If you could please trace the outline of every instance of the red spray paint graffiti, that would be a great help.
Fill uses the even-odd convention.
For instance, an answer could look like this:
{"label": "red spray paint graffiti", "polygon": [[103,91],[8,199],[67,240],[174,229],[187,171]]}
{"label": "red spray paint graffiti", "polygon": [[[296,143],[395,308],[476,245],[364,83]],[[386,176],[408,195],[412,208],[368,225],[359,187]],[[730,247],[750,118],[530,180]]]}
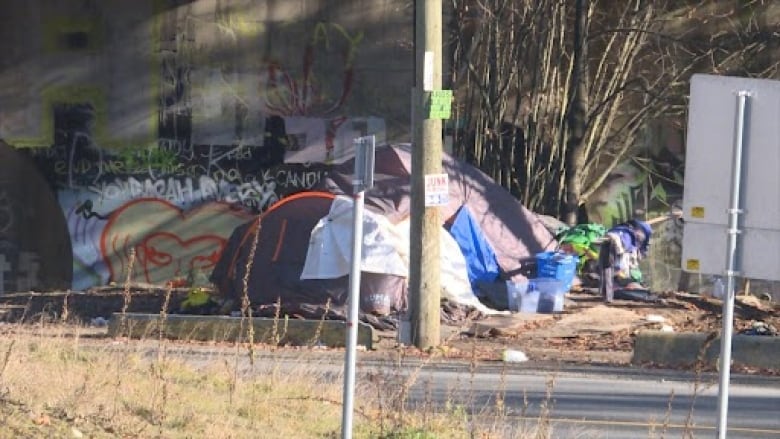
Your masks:
{"label": "red spray paint graffiti", "polygon": [[249,214],[236,209],[225,203],[215,202],[204,204],[186,212],[163,199],[142,198],[129,202],[113,212],[109,218],[100,240],[100,249],[109,271],[110,281],[122,282],[130,266],[131,251],[135,250],[135,261],[133,265],[132,281],[159,284],[180,280],[187,277],[194,270],[210,271],[216,263],[233,229],[251,218]]}
{"label": "red spray paint graffiti", "polygon": [[[270,62],[268,68],[268,94],[266,98],[266,105],[269,111],[279,116],[328,116],[344,105],[352,90],[354,69],[353,64],[357,48],[363,37],[362,31],[352,36],[340,25],[332,23],[320,23],[315,26],[312,37],[307,43],[303,53],[301,78],[297,79],[278,63]],[[341,57],[343,68],[340,91],[336,93],[321,89],[315,73],[317,53],[326,54],[333,51],[332,46],[340,45]],[[335,99],[326,103],[327,96],[339,96]]]}

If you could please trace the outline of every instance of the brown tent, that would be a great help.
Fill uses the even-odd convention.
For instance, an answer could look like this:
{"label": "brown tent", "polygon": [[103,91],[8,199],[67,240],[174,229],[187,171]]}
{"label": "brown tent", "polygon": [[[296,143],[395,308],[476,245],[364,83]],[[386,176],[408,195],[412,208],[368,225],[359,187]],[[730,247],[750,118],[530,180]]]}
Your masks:
{"label": "brown tent", "polygon": [[[350,161],[333,168],[323,180],[317,191],[303,192],[282,199],[253,221],[238,227],[233,233],[210,277],[221,294],[239,302],[245,290],[257,314],[263,315],[265,311],[276,310],[274,303],[280,302],[284,314],[318,318],[327,312],[326,317],[344,318],[348,291],[348,275],[332,279],[300,279],[306,259],[311,233],[320,219],[327,216],[336,194],[352,193],[351,183],[354,164]],[[462,205],[466,205],[492,247],[505,277],[519,272],[521,261],[555,244],[553,237],[536,215],[526,209],[509,193],[476,168],[445,155],[443,166],[449,177],[450,204],[442,209],[444,221],[450,220]],[[408,144],[377,147],[374,187],[366,193],[366,208],[386,216],[392,222],[397,223],[409,217],[411,157]],[[406,308],[406,278],[363,271],[361,278],[361,318],[376,326],[393,325],[394,321],[377,322],[374,316],[385,316]],[[443,307],[443,318],[454,320],[465,311],[454,304]],[[257,239],[254,258],[250,258],[256,233]]]}
{"label": "brown tent", "polygon": [[[449,181],[449,204],[441,209],[442,219],[445,223],[451,221],[462,205],[466,205],[495,252],[500,267],[508,277],[520,273],[521,261],[532,257],[537,253],[556,247],[554,237],[537,215],[528,210],[506,190],[477,168],[445,154],[443,158],[443,171],[447,173]],[[411,146],[407,144],[377,146],[375,162],[375,186],[366,193],[366,206],[380,211],[395,223],[409,216],[411,187]],[[321,183],[319,190],[339,194],[350,194],[352,189],[351,183],[355,160],[350,160],[333,169]]]}
{"label": "brown tent", "polygon": [[[311,233],[319,220],[327,215],[335,195],[330,193],[311,191],[294,194],[279,201],[253,221],[237,227],[230,237],[219,261],[212,272],[211,279],[222,295],[234,299],[239,303],[245,291],[253,306],[268,307],[279,301],[287,314],[307,316],[320,316],[327,304],[328,311],[338,317],[343,317],[344,307],[348,298],[349,286],[348,276],[331,279],[300,280],[305,262]],[[366,314],[385,315],[404,309],[406,297],[405,278],[391,275],[363,272],[361,276],[361,311]],[[254,247],[255,236],[258,243]]]}

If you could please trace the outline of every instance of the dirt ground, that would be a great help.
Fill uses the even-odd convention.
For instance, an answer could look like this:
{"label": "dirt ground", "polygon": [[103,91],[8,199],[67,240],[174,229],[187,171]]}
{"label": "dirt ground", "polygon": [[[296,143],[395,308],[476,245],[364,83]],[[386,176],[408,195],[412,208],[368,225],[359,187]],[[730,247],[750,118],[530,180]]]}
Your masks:
{"label": "dirt ground", "polygon": [[[676,332],[720,332],[722,304],[720,300],[687,293],[668,293],[659,295],[660,300],[653,302],[618,300],[606,305],[591,289],[567,293],[563,313],[553,314],[509,313],[454,325],[442,324],[442,347],[434,354],[452,359],[500,361],[506,349],[523,351],[530,360],[594,364],[626,365],[630,362],[636,333],[643,329],[663,329]],[[159,313],[164,306],[165,290],[139,287],[132,289],[132,301],[127,302],[121,288],[107,288],[83,294],[66,292],[52,293],[19,293],[0,296],[0,320],[12,321],[19,320],[36,321],[43,317],[50,319],[89,322],[96,317],[108,317],[115,312]],[[734,331],[738,333],[748,330],[758,321],[780,331],[780,304],[740,295],[736,299]],[[376,354],[403,351],[408,355],[425,357],[432,354],[398,344],[397,331],[377,331]],[[173,290],[167,309],[175,309],[186,296],[186,290]]]}
{"label": "dirt ground", "polygon": [[[643,329],[661,329],[677,332],[720,332],[722,327],[722,301],[687,293],[669,293],[658,296],[661,300],[652,303],[629,300],[617,300],[607,305],[591,290],[568,293],[563,313],[555,314],[536,314],[514,313],[504,316],[494,316],[462,326],[443,326],[444,347],[442,356],[499,361],[506,349],[522,351],[531,360],[546,361],[561,361],[573,363],[623,365],[630,363],[636,333]],[[751,296],[736,296],[734,334],[750,330],[756,322],[761,322],[780,330],[780,306]],[[394,333],[381,333],[380,349],[398,345]]]}

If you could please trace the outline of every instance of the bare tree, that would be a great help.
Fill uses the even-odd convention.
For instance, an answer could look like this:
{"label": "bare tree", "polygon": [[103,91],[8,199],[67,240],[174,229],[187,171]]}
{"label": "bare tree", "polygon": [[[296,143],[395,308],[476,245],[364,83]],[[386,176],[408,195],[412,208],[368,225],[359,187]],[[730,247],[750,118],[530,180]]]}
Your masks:
{"label": "bare tree", "polygon": [[632,153],[643,126],[656,119],[684,112],[688,78],[694,72],[728,73],[749,76],[772,77],[777,75],[776,59],[766,55],[776,52],[777,20],[763,19],[772,3],[756,0],[751,2],[638,0],[616,1],[598,0],[453,0],[453,18],[456,30],[452,42],[453,58],[452,81],[458,103],[456,114],[465,129],[456,131],[456,152],[470,160],[518,196],[531,209],[560,216],[571,224],[577,221],[577,211],[607,179],[611,172]]}

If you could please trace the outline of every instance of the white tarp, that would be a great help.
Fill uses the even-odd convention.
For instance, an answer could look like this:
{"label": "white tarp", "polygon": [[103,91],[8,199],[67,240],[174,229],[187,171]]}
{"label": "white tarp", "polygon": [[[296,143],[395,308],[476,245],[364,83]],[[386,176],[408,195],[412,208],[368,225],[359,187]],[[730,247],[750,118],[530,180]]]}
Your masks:
{"label": "white tarp", "polygon": [[[328,279],[341,277],[349,274],[351,267],[351,256],[353,217],[353,202],[350,197],[338,196],[334,200],[327,216],[321,219],[312,231],[301,279]],[[408,264],[403,261],[398,252],[396,245],[403,238],[398,235],[388,219],[365,209],[363,223],[363,237],[361,261],[361,271],[394,275],[402,277],[408,277]]]}
{"label": "white tarp", "polygon": [[[334,200],[328,215],[320,220],[312,231],[301,279],[330,279],[348,275],[351,267],[350,258],[352,241],[353,201],[350,197],[340,196]],[[390,274],[408,278],[409,266],[410,225],[408,219],[395,225],[383,216],[365,209],[363,224],[364,234],[361,259],[361,271],[384,274]],[[468,276],[466,261],[456,241],[446,230],[442,229],[440,234],[441,282],[443,297],[459,304],[471,306],[486,314],[501,314],[505,312],[491,309],[482,304],[472,291]]]}

